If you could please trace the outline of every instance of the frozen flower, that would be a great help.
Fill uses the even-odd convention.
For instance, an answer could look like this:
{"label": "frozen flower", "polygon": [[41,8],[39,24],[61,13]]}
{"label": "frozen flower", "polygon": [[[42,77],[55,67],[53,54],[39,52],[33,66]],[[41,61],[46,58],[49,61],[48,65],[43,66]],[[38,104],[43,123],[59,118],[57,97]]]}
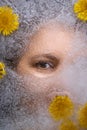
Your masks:
{"label": "frozen flower", "polygon": [[80,126],[85,127],[83,128],[87,128],[87,103],[81,108],[80,109],[78,113],[78,117]]}
{"label": "frozen flower", "polygon": [[71,121],[71,120],[67,120],[67,121],[62,122],[59,128],[59,130],[78,130],[77,126],[75,125],[76,124]]}
{"label": "frozen flower", "polygon": [[2,77],[6,74],[5,67],[4,63],[0,62],[0,78],[4,78]]}
{"label": "frozen flower", "polygon": [[85,21],[87,21],[87,0],[78,0],[74,5],[74,11],[79,19]]}
{"label": "frozen flower", "polygon": [[4,35],[9,35],[10,34],[17,29],[18,29],[19,25],[18,19],[18,15],[14,13],[13,12],[12,8],[11,8],[7,6],[3,6],[1,7],[0,8],[0,33],[2,33]]}
{"label": "frozen flower", "polygon": [[49,107],[49,111],[51,115],[54,119],[54,120],[58,120],[66,118],[72,114],[74,106],[71,100],[68,96],[58,96],[54,98]]}

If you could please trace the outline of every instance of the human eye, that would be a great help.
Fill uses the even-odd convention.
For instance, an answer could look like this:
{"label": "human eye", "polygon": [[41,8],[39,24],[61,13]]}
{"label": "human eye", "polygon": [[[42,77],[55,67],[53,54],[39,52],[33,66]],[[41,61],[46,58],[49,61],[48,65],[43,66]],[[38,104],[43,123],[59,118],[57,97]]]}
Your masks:
{"label": "human eye", "polygon": [[55,68],[55,64],[53,62],[49,61],[39,61],[33,64],[34,69],[35,68],[43,70],[47,70],[50,69],[51,70]]}
{"label": "human eye", "polygon": [[53,56],[49,56],[51,55],[48,56],[47,54],[47,58],[46,56],[39,56],[35,57],[30,60],[29,65],[31,68],[32,69],[35,71],[43,73],[48,72],[46,73],[53,72],[56,70],[60,63],[60,59]]}

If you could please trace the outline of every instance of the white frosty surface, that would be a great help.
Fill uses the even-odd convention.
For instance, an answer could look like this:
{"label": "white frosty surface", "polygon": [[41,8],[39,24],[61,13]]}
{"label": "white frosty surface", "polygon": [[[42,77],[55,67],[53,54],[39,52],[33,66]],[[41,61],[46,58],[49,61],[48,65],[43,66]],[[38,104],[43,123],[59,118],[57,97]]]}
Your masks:
{"label": "white frosty surface", "polygon": [[[57,126],[61,123],[59,122],[55,122],[50,116],[47,110],[48,106],[45,104],[49,101],[48,96],[51,92],[55,91],[59,92],[63,91],[65,95],[64,91],[67,91],[75,104],[80,104],[82,105],[87,102],[87,39],[85,34],[87,34],[87,25],[85,22],[84,24],[79,21],[76,26],[75,23],[77,19],[76,18],[73,13],[72,7],[74,3],[77,0],[1,0],[0,2],[0,6],[4,5],[8,5],[12,7],[13,7],[14,11],[19,14],[20,18],[20,29],[10,36],[6,37],[0,35],[0,60],[4,61],[5,58],[10,59],[14,59],[20,56],[21,55],[21,51],[24,47],[27,33],[32,34],[35,30],[36,26],[38,26],[39,21],[46,21],[50,18],[52,18],[56,17],[59,21],[63,21],[63,22],[75,27],[75,33],[76,37],[72,42],[72,47],[71,52],[68,53],[68,57],[64,62],[61,70],[60,73],[54,76],[42,79],[42,78],[33,77],[33,76],[22,77],[22,79],[13,71],[9,68],[9,65],[7,68],[7,74],[5,78],[1,80],[0,81],[0,130],[58,130]],[[24,81],[26,81],[26,87],[27,85],[30,89],[26,91]],[[79,31],[83,31],[80,35]],[[70,62],[68,58],[72,60]],[[40,92],[39,88],[42,88]],[[67,47],[66,50],[67,52]]]}

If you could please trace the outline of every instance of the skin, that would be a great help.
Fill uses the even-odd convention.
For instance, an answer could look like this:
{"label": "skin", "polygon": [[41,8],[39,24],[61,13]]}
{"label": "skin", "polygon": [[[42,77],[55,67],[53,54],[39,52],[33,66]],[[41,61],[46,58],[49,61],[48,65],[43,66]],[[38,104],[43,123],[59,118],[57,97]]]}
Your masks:
{"label": "skin", "polygon": [[[23,56],[20,60],[16,70],[15,70],[18,76],[19,77],[15,76],[17,81],[12,80],[8,78],[6,85],[6,86],[10,85],[9,89],[10,89],[8,96],[10,100],[10,97],[10,95],[14,95],[12,97],[12,102],[16,100],[16,107],[15,105],[11,107],[10,107],[12,112],[11,115],[10,113],[11,117],[13,112],[14,117],[16,117],[15,119],[13,118],[15,121],[14,129],[10,129],[13,130],[21,130],[19,129],[26,130],[58,130],[59,123],[54,121],[50,115],[48,111],[48,109],[49,105],[55,96],[62,95],[67,95],[73,101],[75,108],[76,112],[79,107],[79,105],[85,105],[83,104],[87,102],[87,93],[86,95],[87,87],[86,88],[87,80],[87,59],[87,54],[86,49],[87,51],[86,45],[83,39],[81,39],[82,34],[80,35],[79,33],[79,37],[75,38],[75,33],[73,33],[73,30],[65,30],[63,26],[62,26],[51,24],[47,25],[45,25],[38,30],[31,38],[29,43]],[[6,104],[9,100],[6,100],[8,98],[5,98],[5,101],[3,104]],[[7,128],[3,128],[0,130],[9,130],[9,128],[5,127]],[[10,77],[14,79],[14,77],[10,73]],[[12,87],[14,91],[15,89],[15,93],[11,94],[9,94],[13,92]],[[73,118],[76,120],[76,113]],[[20,75],[22,78],[22,80],[19,79]],[[19,101],[18,103],[18,99],[20,99]],[[6,90],[5,93],[6,95]],[[3,97],[2,99],[6,96]],[[12,117],[11,118],[12,121]]]}
{"label": "skin", "polygon": [[[26,52],[22,58],[21,59],[17,67],[17,72],[22,75],[30,75],[30,74],[40,78],[42,77],[43,78],[51,76],[56,74],[60,71],[63,66],[64,61],[67,60],[71,62],[71,59],[69,59],[68,55],[72,47],[72,45],[70,43],[73,37],[73,34],[70,32],[65,31],[62,27],[61,29],[55,27],[51,27],[51,25],[47,26],[41,28],[35,35],[31,37],[30,45],[26,47],[28,48]],[[41,61],[41,63],[37,63]],[[68,56],[68,60],[67,58]]]}
{"label": "skin", "polygon": [[[25,77],[33,77],[33,82],[35,81],[39,84],[42,84],[37,82],[40,80],[48,84],[51,80],[54,81],[52,84],[54,84],[54,83],[57,77],[58,77],[58,85],[56,84],[55,86],[57,86],[58,92],[59,93],[55,92],[54,93],[52,97],[52,98],[60,94],[66,95],[70,94],[67,89],[68,89],[64,81],[64,84],[63,82],[60,75],[62,75],[63,71],[67,68],[66,67],[73,63],[73,60],[79,55],[80,51],[78,51],[72,54],[72,56],[69,55],[74,47],[73,43],[72,42],[74,38],[73,31],[73,30],[68,31],[64,30],[64,27],[57,25],[51,23],[51,24],[46,25],[41,27],[31,38],[30,43],[27,47],[26,51],[24,55],[21,59],[17,67],[17,73]],[[32,87],[32,91],[35,92],[37,92],[38,90],[39,93],[44,92],[47,88],[50,89],[51,89],[51,85],[50,87],[41,86],[37,85],[37,87]],[[26,89],[29,89],[30,87],[31,86],[25,85]],[[53,88],[56,89],[55,87]],[[52,26],[50,25],[52,24]],[[26,82],[28,82],[27,80]]]}
{"label": "skin", "polygon": [[[73,33],[68,31],[65,31],[64,28],[60,27],[57,24],[56,27],[53,23],[53,28],[50,23],[48,26],[46,25],[40,28],[40,29],[36,34],[31,37],[30,44],[31,45],[27,46],[27,50],[23,57],[21,59],[17,67],[17,70],[18,74],[25,76],[32,76],[38,80],[44,80],[49,79],[49,80],[56,77],[58,74],[59,76],[64,67],[65,63],[65,61],[67,65],[72,62],[71,57],[68,56],[71,51],[72,47],[71,40],[72,42],[73,37]],[[38,90],[40,92],[44,91],[44,87],[38,87],[39,86],[32,88],[34,92]],[[29,88],[25,86],[27,90]],[[73,57],[75,57],[74,55]]]}

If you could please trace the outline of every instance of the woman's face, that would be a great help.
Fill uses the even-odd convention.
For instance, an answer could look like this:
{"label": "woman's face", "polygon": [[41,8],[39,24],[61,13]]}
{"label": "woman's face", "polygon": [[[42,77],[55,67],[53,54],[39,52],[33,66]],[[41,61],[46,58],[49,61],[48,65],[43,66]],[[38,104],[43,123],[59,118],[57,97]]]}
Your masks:
{"label": "woman's face", "polygon": [[72,43],[71,45],[72,37],[73,37],[71,33],[66,31],[65,32],[63,28],[59,29],[58,27],[54,27],[48,26],[50,27],[44,27],[42,28],[31,38],[30,45],[27,50],[23,57],[21,59],[18,65],[17,69],[18,73],[22,74],[23,75],[30,75],[30,74],[40,78],[44,78],[58,74],[61,69],[62,69],[63,65],[63,63],[67,60],[68,62],[72,60],[70,59],[69,59],[68,55],[72,48]]}
{"label": "woman's face", "polygon": [[[87,55],[86,50],[86,48],[84,48],[84,44],[81,38],[79,42],[77,37],[76,41],[75,42],[75,37],[73,31],[64,30],[63,27],[55,26],[50,24],[39,29],[39,31],[31,37],[30,44],[27,48],[27,50],[24,55],[21,59],[17,67],[17,71],[19,74],[24,76],[28,78],[29,76],[33,77],[31,81],[32,82],[36,82],[36,84],[40,84],[35,86],[31,89],[35,92],[44,92],[49,89],[56,89],[56,88],[60,91],[67,92],[75,98],[76,102],[78,102],[78,97],[80,102],[79,93],[81,96],[80,91],[81,90],[86,89],[84,83],[83,79],[86,80],[82,76],[86,74],[83,74],[83,66],[86,66],[86,61],[82,59],[86,59]],[[79,86],[81,80],[82,82],[82,87],[80,84]],[[27,89],[31,86],[27,86],[26,89]],[[46,83],[47,84],[46,87],[45,86]],[[43,84],[44,84],[44,85],[40,85]],[[53,85],[48,85],[51,84]],[[81,100],[82,102],[82,97]]]}
{"label": "woman's face", "polygon": [[[28,95],[31,95],[28,100],[24,99],[23,100],[24,107],[29,109],[26,109],[26,112],[32,110],[32,116],[35,112],[34,110],[36,107],[37,111],[36,118],[33,118],[33,121],[37,124],[34,124],[35,128],[36,126],[39,127],[35,129],[43,130],[47,129],[48,130],[57,130],[57,128],[55,125],[55,123],[51,122],[48,111],[49,104],[50,102],[55,96],[60,95],[68,95],[72,100],[75,104],[75,108],[79,107],[79,104],[83,104],[87,102],[87,93],[86,95],[87,87],[86,88],[87,80],[87,56],[86,45],[82,38],[78,36],[76,39],[75,34],[73,31],[64,30],[63,27],[49,25],[41,28],[31,37],[30,42],[28,47],[27,45],[27,49],[22,58],[21,58],[17,67],[17,73],[23,76],[25,84],[25,91],[26,89]],[[31,97],[31,105],[29,101]],[[30,123],[29,127],[33,124],[31,123]],[[39,122],[41,123],[36,123]]]}
{"label": "woman's face", "polygon": [[[21,75],[28,77],[31,75],[34,78],[33,82],[36,80],[34,79],[40,80],[42,81],[48,79],[48,83],[51,78],[52,82],[54,78],[59,76],[64,68],[65,64],[65,61],[67,66],[72,62],[71,58],[69,56],[70,50],[71,52],[72,47],[71,40],[72,42],[73,34],[71,32],[65,31],[64,30],[61,26],[61,28],[49,25],[47,28],[47,26],[43,27],[33,36],[32,37],[30,41],[30,45],[27,48],[27,50],[24,55],[21,59],[17,67],[17,72]],[[34,91],[37,91],[39,88],[39,91],[44,91],[44,87],[38,87],[38,84],[34,89]],[[36,82],[38,82],[37,80]]]}

